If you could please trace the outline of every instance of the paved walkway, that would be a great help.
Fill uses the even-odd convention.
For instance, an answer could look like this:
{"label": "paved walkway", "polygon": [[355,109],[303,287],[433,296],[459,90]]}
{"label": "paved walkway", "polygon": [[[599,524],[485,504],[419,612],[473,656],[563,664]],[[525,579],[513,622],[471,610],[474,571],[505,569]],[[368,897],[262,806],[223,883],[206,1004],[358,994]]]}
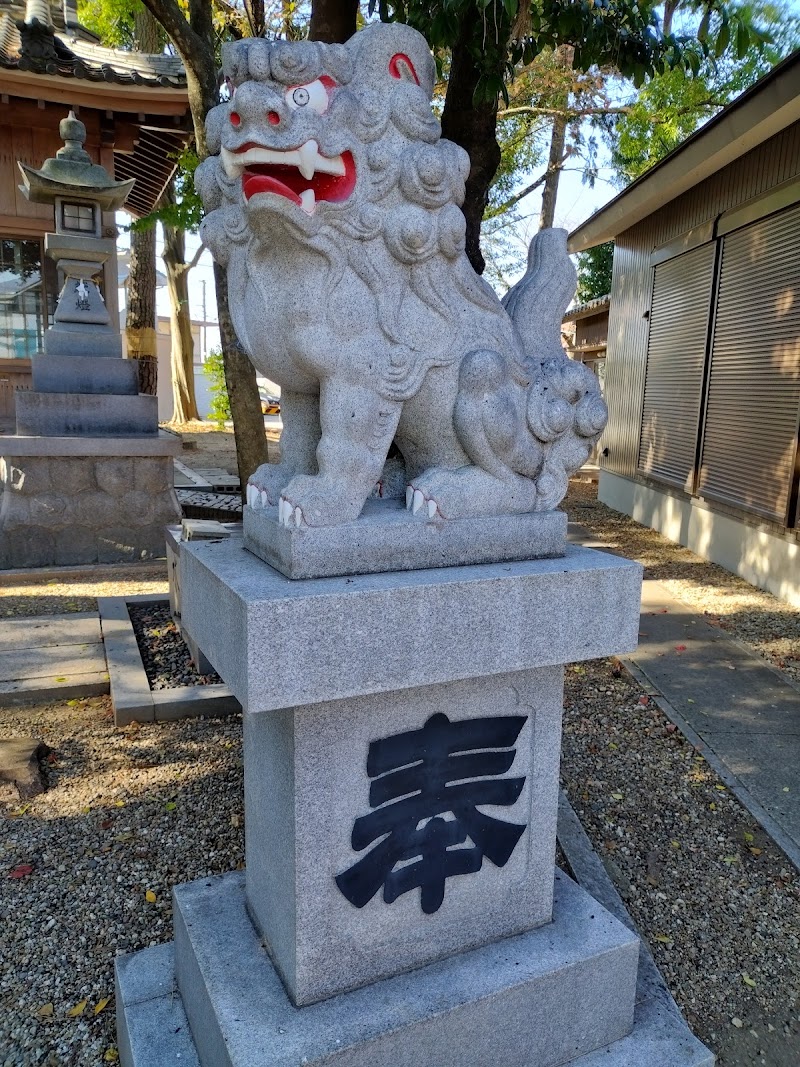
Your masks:
{"label": "paved walkway", "polygon": [[[800,692],[784,674],[734,639],[693,612],[657,581],[646,580],[643,585],[639,648],[623,661],[689,740],[701,747],[712,766],[800,870]],[[570,525],[570,540],[596,548],[603,548],[584,527]]]}
{"label": "paved walkway", "polygon": [[5,620],[0,623],[0,706],[78,697],[109,692],[109,683],[98,613],[90,612]]}

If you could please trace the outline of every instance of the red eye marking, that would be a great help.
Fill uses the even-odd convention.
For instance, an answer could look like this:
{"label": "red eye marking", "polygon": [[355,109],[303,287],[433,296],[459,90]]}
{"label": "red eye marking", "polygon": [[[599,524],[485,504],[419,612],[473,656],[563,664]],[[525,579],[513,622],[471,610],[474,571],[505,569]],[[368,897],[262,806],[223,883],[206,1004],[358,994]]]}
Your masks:
{"label": "red eye marking", "polygon": [[396,79],[401,80],[413,80],[418,86],[420,83],[416,71],[409,57],[405,54],[401,53],[397,53],[391,57],[388,68],[391,76]]}
{"label": "red eye marking", "polygon": [[334,89],[338,87],[338,83],[334,82],[336,81],[328,75],[321,75],[319,80],[323,85],[329,94]]}
{"label": "red eye marking", "polygon": [[280,124],[280,117],[278,113],[274,111],[270,111],[267,113],[267,117],[270,124],[275,125]]}
{"label": "red eye marking", "polygon": [[231,124],[235,127],[239,126],[241,122],[241,117],[237,112],[233,111],[230,115],[230,120]]}

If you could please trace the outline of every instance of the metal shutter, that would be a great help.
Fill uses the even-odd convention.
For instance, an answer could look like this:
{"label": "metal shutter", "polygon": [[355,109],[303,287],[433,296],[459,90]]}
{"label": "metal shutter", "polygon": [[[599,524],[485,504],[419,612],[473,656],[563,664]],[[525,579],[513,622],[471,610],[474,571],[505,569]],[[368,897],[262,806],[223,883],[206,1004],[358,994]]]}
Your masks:
{"label": "metal shutter", "polygon": [[800,207],[794,207],[727,235],[724,239],[712,349],[699,492],[785,524],[786,520],[795,460],[800,402]]}
{"label": "metal shutter", "polygon": [[693,484],[714,266],[715,244],[711,242],[655,266],[638,466],[641,472],[691,491]]}

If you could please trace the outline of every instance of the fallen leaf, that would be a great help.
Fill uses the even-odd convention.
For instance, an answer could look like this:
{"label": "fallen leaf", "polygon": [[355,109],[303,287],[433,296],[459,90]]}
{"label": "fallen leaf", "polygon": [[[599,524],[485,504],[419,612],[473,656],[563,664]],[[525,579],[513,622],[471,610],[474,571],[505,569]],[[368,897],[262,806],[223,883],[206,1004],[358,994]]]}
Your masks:
{"label": "fallen leaf", "polygon": [[680,849],[681,845],[679,841],[674,839],[670,841],[671,846],[676,849]]}
{"label": "fallen leaf", "polygon": [[67,1012],[68,1017],[76,1017],[81,1015],[85,1009],[87,1005],[87,999],[82,1000]]}
{"label": "fallen leaf", "polygon": [[113,819],[105,819],[100,824],[100,829],[107,830],[113,826]]}
{"label": "fallen leaf", "polygon": [[168,812],[176,809],[177,805],[175,801],[170,801],[166,803],[165,807]]}
{"label": "fallen leaf", "polygon": [[235,828],[239,828],[241,823],[240,815],[236,814],[232,814],[230,818],[230,822],[231,826]]}
{"label": "fallen leaf", "polygon": [[76,706],[79,702],[75,699],[71,699],[66,702],[68,707],[69,706]]}
{"label": "fallen leaf", "polygon": [[145,899],[150,903],[155,903],[157,899],[156,893],[148,889],[145,894]]}
{"label": "fallen leaf", "polygon": [[755,847],[749,847],[749,852],[755,857],[759,857],[762,853],[762,849]]}
{"label": "fallen leaf", "polygon": [[125,801],[122,800],[118,800],[114,802],[114,806],[120,808],[125,806]]}
{"label": "fallen leaf", "polygon": [[719,784],[718,784],[714,787],[719,791],[723,792],[727,791],[727,790],[726,786]]}
{"label": "fallen leaf", "polygon": [[753,842],[754,838],[753,834],[746,831],[743,834],[743,838],[745,843],[749,843]]}
{"label": "fallen leaf", "polygon": [[31,874],[34,869],[32,865],[28,864],[22,864],[10,871],[8,877],[12,879],[21,879]]}
{"label": "fallen leaf", "polygon": [[756,988],[756,982],[745,973],[741,973],[742,980],[748,987],[752,988]]}
{"label": "fallen leaf", "polygon": [[709,809],[712,811],[716,811],[716,804],[712,801],[709,805]]}
{"label": "fallen leaf", "polygon": [[737,1028],[742,1028],[743,1024],[742,1020],[736,1017],[731,1018],[731,1023]]}
{"label": "fallen leaf", "polygon": [[616,744],[612,742],[608,742],[608,747],[613,750],[617,750],[618,748],[617,744]]}
{"label": "fallen leaf", "polygon": [[55,680],[58,682],[68,682],[69,680],[69,678],[56,678]]}
{"label": "fallen leaf", "polygon": [[105,1053],[103,1058],[105,1062],[115,1063],[119,1061],[119,1055],[117,1049],[111,1046]]}
{"label": "fallen leaf", "polygon": [[617,801],[620,801],[624,799],[624,795],[622,793],[616,792],[611,794],[611,798]]}
{"label": "fallen leaf", "polygon": [[116,843],[125,843],[133,839],[133,831],[124,831],[117,835],[116,834],[114,839]]}
{"label": "fallen leaf", "polygon": [[15,810],[10,813],[12,817],[19,817],[25,814],[29,809],[30,805],[26,804]]}
{"label": "fallen leaf", "polygon": [[650,700],[647,695],[641,695],[638,700],[638,704],[645,706],[649,704]]}
{"label": "fallen leaf", "polygon": [[783,787],[782,791],[786,793],[790,792],[790,788],[788,787]]}
{"label": "fallen leaf", "polygon": [[655,940],[661,943],[665,944],[669,944],[672,940],[670,937],[664,934],[655,934]]}
{"label": "fallen leaf", "polygon": [[95,1006],[93,1010],[94,1015],[98,1015],[99,1013],[103,1011],[110,1001],[110,997],[105,997],[98,1002]]}
{"label": "fallen leaf", "polygon": [[679,652],[685,651],[687,650],[687,646],[683,644],[680,644],[675,646],[675,650]]}
{"label": "fallen leaf", "polygon": [[729,855],[723,857],[723,861],[726,865],[730,866],[739,862],[739,855]]}
{"label": "fallen leaf", "polygon": [[54,1007],[52,1003],[48,1003],[38,1008],[35,1013],[38,1018],[48,1018],[53,1016],[54,1011]]}
{"label": "fallen leaf", "polygon": [[695,702],[693,699],[689,698],[687,698],[687,703],[694,704]]}

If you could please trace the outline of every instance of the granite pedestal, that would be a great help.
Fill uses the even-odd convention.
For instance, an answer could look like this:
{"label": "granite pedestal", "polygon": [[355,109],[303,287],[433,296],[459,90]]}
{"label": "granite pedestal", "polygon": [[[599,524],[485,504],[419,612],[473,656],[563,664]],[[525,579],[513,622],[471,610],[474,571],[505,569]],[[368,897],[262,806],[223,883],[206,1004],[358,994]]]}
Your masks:
{"label": "granite pedestal", "polygon": [[[244,707],[246,871],[175,889],[175,961],[153,949],[118,962],[120,1053],[126,1067],[153,1067],[165,1052],[163,984],[178,989],[193,1039],[185,1054],[204,1067],[330,1063],[348,1067],[403,1065],[484,1067],[494,1060],[519,1067],[557,1067],[631,1040],[639,941],[564,875],[554,869],[563,663],[628,651],[636,645],[641,568],[635,563],[566,544],[562,558],[291,581],[232,539],[185,543],[181,553],[182,620]],[[604,1064],[628,1063],[610,1053]]]}
{"label": "granite pedestal", "polygon": [[0,439],[0,567],[7,568],[121,562],[164,556],[165,552],[164,526],[180,517],[180,511],[173,487],[173,456],[181,450],[180,437],[162,433],[140,438],[6,436]]}

